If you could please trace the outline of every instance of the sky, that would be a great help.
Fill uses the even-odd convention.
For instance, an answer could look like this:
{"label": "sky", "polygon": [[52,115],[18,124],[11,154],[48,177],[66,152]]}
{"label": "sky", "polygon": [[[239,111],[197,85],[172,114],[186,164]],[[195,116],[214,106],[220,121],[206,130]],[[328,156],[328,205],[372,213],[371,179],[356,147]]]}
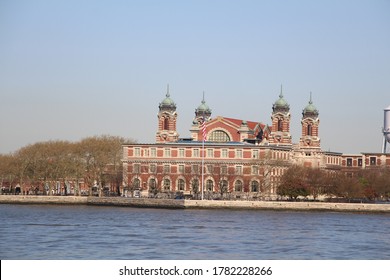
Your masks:
{"label": "sky", "polygon": [[390,105],[390,0],[285,1],[247,0],[182,1],[120,0],[102,1],[0,0],[0,153],[11,153],[27,145],[42,141],[57,140],[77,141],[86,137],[106,134],[134,139],[141,143],[154,143],[157,126],[158,105],[165,97],[168,83],[171,97],[177,105],[178,119],[177,127],[180,137],[189,137],[195,109],[201,103],[203,92],[214,117],[222,116],[271,124],[272,105],[278,98],[282,84],[284,97],[290,105],[291,119],[291,132],[294,144],[300,141],[302,110],[308,103],[312,91],[312,101],[319,111],[320,123],[319,132],[322,150],[346,153],[381,152],[382,145],[383,109]]}

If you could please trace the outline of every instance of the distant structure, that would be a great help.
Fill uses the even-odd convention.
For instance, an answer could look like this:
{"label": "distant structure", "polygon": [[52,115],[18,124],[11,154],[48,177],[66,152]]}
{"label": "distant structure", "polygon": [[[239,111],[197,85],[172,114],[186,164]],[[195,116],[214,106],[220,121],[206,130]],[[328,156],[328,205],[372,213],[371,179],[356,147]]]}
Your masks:
{"label": "distant structure", "polygon": [[387,151],[387,143],[390,143],[390,106],[388,106],[388,107],[384,109],[384,118],[383,137],[383,151],[381,152],[386,153]]}
{"label": "distant structure", "polygon": [[[178,119],[177,107],[171,96],[168,86],[165,96],[158,106],[156,139],[155,143],[132,143],[123,145],[123,182],[121,193],[125,194],[136,191],[143,197],[159,195],[168,196],[177,192],[195,197],[201,196],[210,199],[221,197],[274,200],[278,198],[277,189],[284,173],[292,164],[324,170],[330,174],[340,171],[345,172],[348,177],[358,176],[361,169],[390,168],[390,153],[386,153],[386,146],[390,141],[390,105],[385,111],[383,134],[384,138],[383,153],[372,153],[348,154],[326,151],[321,148],[320,127],[320,115],[311,93],[308,102],[302,111],[300,136],[294,144],[290,130],[291,116],[290,106],[281,87],[279,97],[272,105],[270,125],[264,122],[233,118],[225,116],[213,116],[211,108],[203,96],[200,104],[195,108],[194,117],[190,125],[190,138],[179,138],[176,123]],[[238,113],[246,109],[238,101],[235,108]]]}

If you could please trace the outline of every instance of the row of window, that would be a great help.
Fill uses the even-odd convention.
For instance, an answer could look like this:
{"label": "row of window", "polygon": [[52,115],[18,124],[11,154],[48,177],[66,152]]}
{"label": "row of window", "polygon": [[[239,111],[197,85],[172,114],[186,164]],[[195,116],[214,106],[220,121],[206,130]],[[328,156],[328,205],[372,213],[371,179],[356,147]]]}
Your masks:
{"label": "row of window", "polygon": [[[157,147],[146,148],[142,150],[140,147],[134,147],[134,157],[157,157]],[[205,148],[205,156],[209,158],[216,158],[216,149],[212,148]],[[201,148],[192,148],[190,157],[198,158],[201,157]],[[177,148],[177,157],[182,158],[188,157],[189,155],[186,156],[186,148]],[[221,158],[229,158],[229,149],[219,149]],[[172,148],[164,148],[163,156],[168,158],[172,157]],[[243,149],[236,149],[234,152],[234,158],[243,158]],[[251,157],[255,159],[259,159],[259,150],[252,150],[252,154]],[[143,152],[141,155],[141,150]]]}
{"label": "row of window", "polygon": [[[346,162],[348,167],[352,167],[353,165],[353,159],[351,158],[347,158],[347,161]],[[362,164],[362,160],[360,157],[357,161],[358,166],[360,166],[361,168]]]}
{"label": "row of window", "polygon": [[[170,178],[164,178],[162,182],[161,190],[166,191],[187,191],[200,192],[200,181],[196,178],[192,179],[187,188],[187,185],[185,180],[181,178],[177,180],[175,189]],[[225,192],[229,192],[229,184],[227,180],[222,180],[218,183],[218,187],[216,187],[213,180],[207,179],[204,186],[206,191],[211,191],[211,192],[223,190]],[[156,178],[150,178],[148,182],[148,190],[151,191],[159,189]],[[258,181],[254,180],[250,182],[249,191],[252,192],[260,192],[260,185]],[[243,182],[240,180],[236,180],[234,183],[234,191],[239,192],[244,192]],[[133,187],[136,189],[140,189],[141,185],[141,182],[139,178],[133,178]]]}
{"label": "row of window", "polygon": [[327,157],[327,164],[341,165],[340,164],[340,159],[341,158],[337,157],[331,156],[333,157]]}
{"label": "row of window", "polygon": [[[186,171],[186,165],[179,164],[177,167],[177,173],[180,174],[190,173],[193,174],[201,174],[201,165],[195,164],[191,165],[191,170],[189,173],[189,167]],[[137,163],[133,165],[133,174],[147,173],[156,174],[158,171],[157,164],[149,164],[149,170],[143,169],[141,171],[141,164]],[[219,167],[219,170],[212,165],[205,165],[205,169],[204,171],[208,174],[213,174],[219,171],[219,174],[228,174],[228,165],[223,165]],[[165,174],[172,174],[172,165],[166,164],[161,167],[163,168],[162,172]],[[237,165],[235,166],[234,175],[243,175],[243,166]],[[251,175],[259,175],[259,166],[255,165],[251,165]]]}
{"label": "row of window", "polygon": [[[373,166],[377,165],[377,158],[375,157],[369,157],[369,163],[372,167]],[[353,165],[353,159],[351,158],[347,158],[346,161],[346,163],[348,167],[352,167]],[[362,167],[363,165],[363,160],[362,158],[358,158],[357,161],[357,166]]]}

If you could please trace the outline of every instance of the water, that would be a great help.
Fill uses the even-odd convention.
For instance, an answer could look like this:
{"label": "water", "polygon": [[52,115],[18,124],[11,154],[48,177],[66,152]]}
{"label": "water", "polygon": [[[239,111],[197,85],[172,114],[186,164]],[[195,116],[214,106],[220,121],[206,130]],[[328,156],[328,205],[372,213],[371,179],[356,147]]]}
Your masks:
{"label": "water", "polygon": [[242,260],[251,259],[299,259],[303,260],[312,259],[390,259],[390,214],[368,214],[321,212],[252,211],[222,210],[178,210],[80,206],[26,205],[4,205],[0,206],[0,259],[115,259],[236,259]]}

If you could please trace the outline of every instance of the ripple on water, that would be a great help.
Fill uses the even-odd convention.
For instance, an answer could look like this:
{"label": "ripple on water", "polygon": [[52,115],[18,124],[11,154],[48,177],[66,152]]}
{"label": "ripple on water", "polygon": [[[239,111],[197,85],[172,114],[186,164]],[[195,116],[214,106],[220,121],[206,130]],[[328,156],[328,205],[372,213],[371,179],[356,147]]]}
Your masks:
{"label": "ripple on water", "polygon": [[0,239],[0,259],[7,259],[390,259],[390,215],[374,214],[292,212],[257,211],[171,210],[104,207],[17,205],[0,205],[1,216]]}

